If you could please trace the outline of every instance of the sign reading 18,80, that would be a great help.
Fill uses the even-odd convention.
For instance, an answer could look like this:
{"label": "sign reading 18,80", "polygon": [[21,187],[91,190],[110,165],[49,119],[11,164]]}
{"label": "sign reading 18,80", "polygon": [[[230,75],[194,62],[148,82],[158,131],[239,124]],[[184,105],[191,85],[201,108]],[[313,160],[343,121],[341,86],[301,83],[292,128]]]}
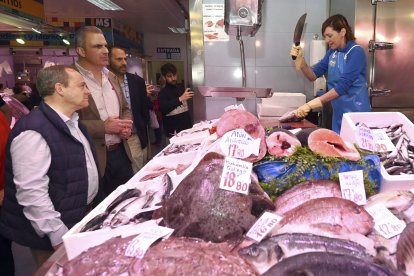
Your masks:
{"label": "sign reading 18,80", "polygon": [[237,129],[228,132],[222,136],[220,143],[220,147],[223,153],[227,156],[242,159],[246,158],[252,155],[258,156],[261,140],[259,139],[254,139],[243,129]]}
{"label": "sign reading 18,80", "polygon": [[223,189],[244,194],[248,194],[250,184],[251,180],[252,163],[233,158],[230,157],[226,157],[225,160],[219,188]]}

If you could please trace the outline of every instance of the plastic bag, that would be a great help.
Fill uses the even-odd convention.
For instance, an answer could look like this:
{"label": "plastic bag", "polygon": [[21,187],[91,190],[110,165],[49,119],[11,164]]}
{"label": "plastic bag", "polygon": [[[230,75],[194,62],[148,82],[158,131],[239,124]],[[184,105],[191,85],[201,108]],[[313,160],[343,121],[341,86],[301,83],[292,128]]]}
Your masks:
{"label": "plastic bag", "polygon": [[153,129],[157,129],[159,128],[159,124],[157,118],[157,117],[154,110],[149,110],[150,120],[150,127]]}

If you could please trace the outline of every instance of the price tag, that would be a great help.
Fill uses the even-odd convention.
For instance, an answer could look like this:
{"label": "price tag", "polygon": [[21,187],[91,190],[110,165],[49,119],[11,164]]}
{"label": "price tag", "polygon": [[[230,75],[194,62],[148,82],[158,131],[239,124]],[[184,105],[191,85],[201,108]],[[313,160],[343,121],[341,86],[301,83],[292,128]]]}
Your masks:
{"label": "price tag", "polygon": [[233,158],[229,157],[226,157],[225,160],[219,188],[223,189],[248,195],[248,193],[251,180],[252,163]]}
{"label": "price tag", "polygon": [[386,133],[387,132],[383,129],[372,129],[373,135],[374,135],[375,147],[375,151],[378,152],[389,152],[394,150],[395,149],[395,145],[393,144],[391,140]]}
{"label": "price tag", "polygon": [[282,218],[282,217],[272,213],[268,212],[264,212],[263,214],[256,222],[251,228],[246,235],[248,237],[258,242],[259,242],[275,227]]}
{"label": "price tag", "polygon": [[220,143],[220,147],[223,153],[227,156],[242,159],[246,158],[253,154],[253,155],[258,156],[260,147],[261,139],[254,139],[243,129],[237,129],[228,132],[222,136]]}
{"label": "price tag", "polygon": [[140,260],[144,256],[146,251],[151,245],[153,243],[160,238],[169,235],[173,233],[174,229],[169,228],[156,225],[145,230],[145,232],[141,233],[131,241],[127,248],[126,247],[125,256],[139,258]]}
{"label": "price tag", "polygon": [[358,146],[362,149],[365,149],[371,151],[375,151],[375,145],[374,136],[371,129],[367,127],[363,124],[357,126],[357,133],[356,138]]}
{"label": "price tag", "polygon": [[374,218],[375,224],[374,228],[383,236],[388,239],[389,239],[399,234],[403,231],[406,226],[405,222],[399,219],[389,211],[383,203],[379,203],[374,205],[367,208],[367,212]]}
{"label": "price tag", "polygon": [[363,178],[363,173],[362,169],[357,171],[354,171],[339,173],[339,178],[342,195],[342,198],[352,201],[359,205],[362,205],[366,204],[366,196]]}

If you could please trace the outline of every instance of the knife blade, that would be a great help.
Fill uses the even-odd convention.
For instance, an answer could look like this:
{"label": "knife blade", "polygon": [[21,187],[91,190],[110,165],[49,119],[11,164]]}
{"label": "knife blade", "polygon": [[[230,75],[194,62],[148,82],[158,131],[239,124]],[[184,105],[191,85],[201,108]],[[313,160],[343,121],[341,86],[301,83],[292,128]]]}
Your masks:
{"label": "knife blade", "polygon": [[[296,24],[296,26],[294,31],[293,42],[296,46],[299,46],[304,27],[305,22],[307,14],[308,13],[305,13],[299,18]],[[295,60],[296,58],[296,56],[292,56],[292,59]]]}

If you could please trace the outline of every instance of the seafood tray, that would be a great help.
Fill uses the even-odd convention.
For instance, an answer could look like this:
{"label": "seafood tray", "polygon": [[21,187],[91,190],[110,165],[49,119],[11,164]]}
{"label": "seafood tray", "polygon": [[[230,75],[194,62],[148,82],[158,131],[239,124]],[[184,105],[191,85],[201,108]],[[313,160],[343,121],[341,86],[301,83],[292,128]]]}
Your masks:
{"label": "seafood tray", "polygon": [[[162,193],[162,178],[159,178],[143,182],[139,182],[133,177],[125,184],[120,186],[108,196],[95,208],[89,213],[78,223],[74,226],[63,236],[63,240],[67,256],[70,260],[89,248],[100,244],[111,238],[118,236],[124,237],[140,233],[150,226],[158,223],[154,219],[137,224],[128,224],[120,226],[116,228],[103,228],[98,230],[86,232],[80,232],[83,227],[92,219],[98,215],[103,213],[105,210],[117,197],[128,189],[137,188],[141,190],[141,194],[145,194],[150,190],[156,191],[154,198],[151,203],[150,207],[153,207],[161,201]],[[177,177],[171,176],[171,180],[173,184],[173,191],[179,183]]]}
{"label": "seafood tray", "polygon": [[[403,114],[399,112],[369,112],[365,113],[345,113],[342,120],[342,126],[340,134],[343,139],[352,143],[356,143],[356,131],[357,129],[355,125],[358,123],[363,123],[369,127],[387,127],[394,124],[402,124],[402,127],[411,141],[412,145],[414,142],[414,124]],[[414,174],[398,175],[389,175],[383,165],[381,163],[381,172],[382,178],[380,191],[403,190],[410,190],[414,188]]]}

